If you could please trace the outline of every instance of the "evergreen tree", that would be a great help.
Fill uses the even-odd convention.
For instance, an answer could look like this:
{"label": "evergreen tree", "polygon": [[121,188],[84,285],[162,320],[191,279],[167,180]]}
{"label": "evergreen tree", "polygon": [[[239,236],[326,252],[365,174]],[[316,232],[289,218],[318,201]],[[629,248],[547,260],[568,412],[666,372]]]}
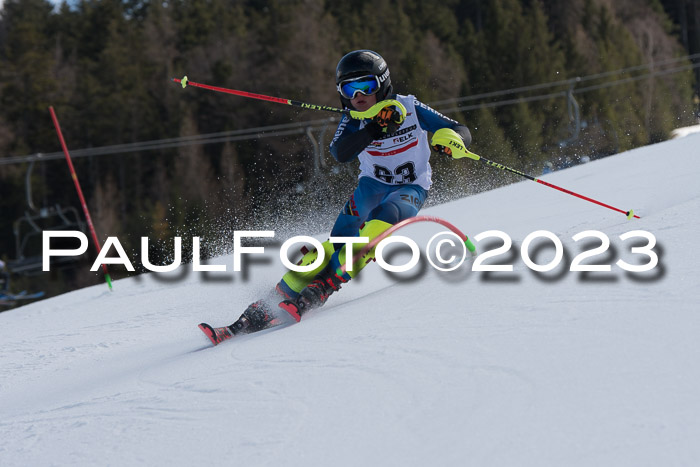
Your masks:
{"label": "evergreen tree", "polygon": [[[56,151],[60,148],[46,108],[55,106],[70,148],[83,148],[243,129],[322,118],[321,114],[237,97],[178,87],[168,80],[186,75],[195,81],[334,106],[339,105],[332,72],[340,56],[354,49],[369,48],[383,54],[390,66],[395,90],[429,102],[557,81],[610,71],[610,75],[576,84],[571,90],[579,105],[582,129],[575,142],[565,96],[567,85],[476,100],[483,107],[455,116],[472,128],[474,151],[496,161],[537,173],[544,161],[581,155],[601,156],[667,138],[671,128],[692,123],[692,71],[660,76],[645,75],[658,67],[618,76],[616,70],[659,62],[697,51],[700,7],[688,0],[491,0],[445,0],[439,3],[408,0],[333,2],[326,0],[174,0],[162,3],[145,0],[80,0],[55,6],[47,0],[6,0],[0,15],[0,157]],[[139,250],[140,235],[162,235],[164,244],[152,246],[154,259],[167,257],[173,245],[168,236],[176,232],[215,232],[220,223],[250,224],[271,218],[332,217],[355,177],[354,167],[340,166],[326,156],[329,166],[317,181],[312,148],[304,131],[296,135],[76,159],[77,172],[101,234],[117,233],[129,249]],[[452,197],[511,181],[515,177],[465,161],[435,160],[436,188]],[[13,249],[12,223],[24,208],[24,165],[0,166],[0,256]],[[62,161],[37,163],[32,181],[41,202],[77,205],[75,193],[65,188],[71,179]],[[97,280],[91,273],[67,279],[77,284]],[[278,207],[281,198],[298,207],[288,213]],[[334,128],[329,124],[324,146]]]}
{"label": "evergreen tree", "polygon": [[51,13],[53,6],[46,0],[10,0],[5,2],[2,17],[6,32],[2,46],[2,73],[4,82],[0,91],[0,105],[4,119],[10,125],[15,138],[8,149],[16,154],[30,153],[40,151],[54,137],[48,113],[49,97],[57,88],[52,72],[54,68],[54,58],[52,54],[52,28]]}

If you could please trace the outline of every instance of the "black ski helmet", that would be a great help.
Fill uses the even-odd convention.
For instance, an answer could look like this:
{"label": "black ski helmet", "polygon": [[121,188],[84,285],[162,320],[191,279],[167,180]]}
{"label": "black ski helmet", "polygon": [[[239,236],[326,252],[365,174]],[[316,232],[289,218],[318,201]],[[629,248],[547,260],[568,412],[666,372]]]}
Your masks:
{"label": "black ski helmet", "polygon": [[[336,68],[336,85],[347,79],[368,75],[374,75],[380,80],[380,89],[376,94],[378,102],[385,99],[394,92],[391,84],[390,73],[387,65],[384,59],[376,52],[369,50],[357,50],[349,53],[342,57]],[[353,108],[349,100],[340,95],[340,99],[343,106],[349,108]]]}

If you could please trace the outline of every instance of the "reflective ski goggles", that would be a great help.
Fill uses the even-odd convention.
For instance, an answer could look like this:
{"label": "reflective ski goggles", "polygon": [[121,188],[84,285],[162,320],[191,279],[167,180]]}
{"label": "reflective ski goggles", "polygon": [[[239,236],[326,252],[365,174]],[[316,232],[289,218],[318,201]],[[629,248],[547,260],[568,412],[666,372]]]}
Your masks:
{"label": "reflective ski goggles", "polygon": [[364,95],[374,95],[380,88],[380,83],[378,77],[374,75],[369,75],[345,80],[338,84],[337,89],[341,96],[347,99],[353,99],[358,92]]}

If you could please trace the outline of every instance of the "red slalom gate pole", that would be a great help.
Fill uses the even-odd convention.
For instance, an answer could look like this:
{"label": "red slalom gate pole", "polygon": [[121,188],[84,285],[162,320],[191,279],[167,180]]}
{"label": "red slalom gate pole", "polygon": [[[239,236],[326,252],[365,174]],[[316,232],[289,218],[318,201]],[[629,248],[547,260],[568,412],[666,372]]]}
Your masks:
{"label": "red slalom gate pole", "polygon": [[[461,239],[472,256],[476,256],[476,247],[466,234],[449,222],[435,216],[416,216],[411,218],[406,219],[395,224],[390,227],[362,248],[352,259],[352,265],[356,264],[363,257],[383,240],[396,231],[410,224],[418,222],[433,222],[441,225],[449,229]],[[346,272],[346,264],[342,264],[340,269],[343,273]]]}
{"label": "red slalom gate pole", "polygon": [[[90,214],[81,188],[67,147],[56,115],[52,106],[50,106],[49,110],[69,168],[77,192],[87,221],[88,226],[98,254],[99,256],[101,249],[98,240]],[[111,292],[112,290],[112,282],[106,265],[102,264],[105,280]]]}

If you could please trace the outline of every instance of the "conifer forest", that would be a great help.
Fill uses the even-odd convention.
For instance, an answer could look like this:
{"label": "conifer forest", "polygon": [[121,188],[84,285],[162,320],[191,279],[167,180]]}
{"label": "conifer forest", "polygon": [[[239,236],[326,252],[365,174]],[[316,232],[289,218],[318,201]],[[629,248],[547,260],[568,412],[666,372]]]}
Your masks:
{"label": "conifer forest", "polygon": [[[203,237],[202,257],[227,253],[233,230],[265,229],[312,234],[327,231],[356,183],[357,163],[339,164],[327,150],[338,122],[338,114],[277,104],[177,85],[172,79],[187,76],[191,81],[321,105],[340,107],[334,73],[337,62],[347,51],[373,49],[387,60],[395,93],[410,94],[469,127],[473,137],[471,151],[534,175],[668,139],[673,129],[697,124],[700,101],[700,0],[360,0],[349,2],[322,0],[73,0],[61,3],[44,0],[3,0],[0,12],[0,257],[9,267],[13,290],[43,290],[50,296],[103,281],[101,273],[88,271],[96,255],[92,247],[80,260],[58,265],[49,272],[41,272],[41,238],[38,229],[85,229],[81,206],[48,109],[55,109],[100,241],[115,235],[137,265],[143,236],[149,237],[149,260],[158,265],[172,260],[173,236],[183,236],[183,261],[190,261],[192,236]],[[433,186],[428,203],[437,204],[517,181],[516,176],[469,161],[432,156]],[[117,266],[111,273],[116,278],[132,274]]]}

